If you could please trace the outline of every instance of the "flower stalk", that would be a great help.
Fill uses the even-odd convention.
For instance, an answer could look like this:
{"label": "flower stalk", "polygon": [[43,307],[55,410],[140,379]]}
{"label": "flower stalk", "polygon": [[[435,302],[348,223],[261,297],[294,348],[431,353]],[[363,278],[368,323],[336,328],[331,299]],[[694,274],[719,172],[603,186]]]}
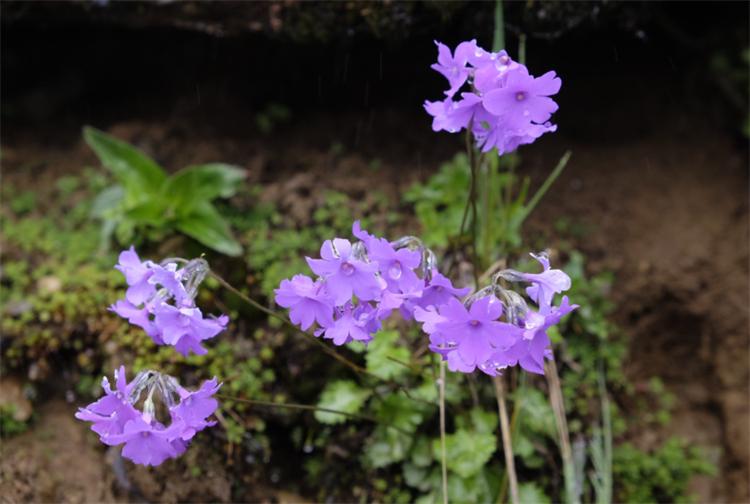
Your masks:
{"label": "flower stalk", "polygon": [[505,390],[502,376],[498,375],[493,378],[495,387],[503,446],[506,465],[506,473],[508,478],[510,490],[510,495],[512,504],[519,504],[519,499],[518,482],[515,469],[514,458],[511,439],[511,430],[506,407]]}

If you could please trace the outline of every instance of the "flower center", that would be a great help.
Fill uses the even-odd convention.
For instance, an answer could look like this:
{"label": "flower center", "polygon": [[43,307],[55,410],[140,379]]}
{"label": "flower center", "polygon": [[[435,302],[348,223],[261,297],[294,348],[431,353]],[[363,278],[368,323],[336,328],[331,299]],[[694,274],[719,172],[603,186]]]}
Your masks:
{"label": "flower center", "polygon": [[521,101],[525,100],[526,96],[527,95],[523,92],[518,92],[516,95],[516,100],[520,102]]}
{"label": "flower center", "polygon": [[476,327],[480,325],[480,321],[476,320],[472,320],[468,323],[473,327]]}
{"label": "flower center", "polygon": [[341,266],[341,270],[343,274],[347,276],[351,276],[354,273],[355,269],[353,265],[348,262],[344,262]]}
{"label": "flower center", "polygon": [[401,262],[395,261],[390,267],[388,271],[390,278],[396,280],[400,278],[402,274],[402,267],[400,263]]}

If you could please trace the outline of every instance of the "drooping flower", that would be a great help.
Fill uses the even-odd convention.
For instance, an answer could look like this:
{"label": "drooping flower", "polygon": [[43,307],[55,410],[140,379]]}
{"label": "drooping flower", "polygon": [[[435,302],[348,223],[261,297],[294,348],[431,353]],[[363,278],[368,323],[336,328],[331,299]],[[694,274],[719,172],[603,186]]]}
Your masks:
{"label": "drooping flower", "polygon": [[[160,465],[165,459],[177,457],[184,452],[190,440],[197,432],[215,424],[207,420],[216,410],[218,402],[212,397],[221,386],[215,379],[205,382],[198,391],[191,392],[181,387],[173,377],[152,371],[141,371],[130,384],[126,381],[125,368],[121,366],[116,373],[116,389],[112,390],[106,377],[101,381],[105,396],[86,407],[79,409],[75,416],[80,420],[92,422],[91,430],[99,434],[102,443],[112,446],[124,444],[122,455],[136,463],[144,465]],[[169,410],[170,424],[166,426],[157,419],[154,397],[159,397]],[[146,396],[142,411],[135,407],[142,395]]]}
{"label": "drooping flower", "polygon": [[339,312],[332,324],[324,330],[324,338],[332,340],[335,345],[339,346],[354,340],[367,343],[372,339],[372,335],[379,329],[380,325],[377,319],[377,312],[368,304],[362,304],[355,307],[350,303],[347,303]]}
{"label": "drooping flower", "polygon": [[448,335],[456,340],[456,356],[466,368],[474,368],[489,359],[492,354],[498,350],[508,348],[515,343],[520,333],[520,328],[498,320],[502,314],[502,304],[493,296],[486,296],[472,303],[468,311],[462,303],[455,299],[451,299],[448,303],[439,308],[440,315],[446,319],[436,325],[437,332],[444,335]]}
{"label": "drooping flower", "polygon": [[332,241],[326,240],[320,250],[321,259],[307,258],[308,264],[313,271],[325,280],[327,289],[337,306],[346,303],[355,294],[361,301],[376,300],[384,287],[376,275],[377,269],[377,264],[367,263],[353,256],[351,243],[344,239],[337,238]]}
{"label": "drooping flower", "polygon": [[447,46],[439,42],[434,41],[438,48],[438,62],[430,67],[446,77],[451,87],[445,94],[451,98],[455,93],[466,81],[469,75],[469,70],[465,67],[470,57],[476,49],[476,42],[472,41],[459,43],[453,55]]}
{"label": "drooping flower", "polygon": [[419,280],[414,270],[420,265],[421,255],[419,251],[404,248],[397,250],[385,239],[372,239],[366,248],[371,261],[375,262],[382,277],[386,282],[389,290],[393,292],[409,292],[418,288]]}
{"label": "drooping flower", "polygon": [[321,326],[327,327],[332,324],[333,308],[333,301],[329,296],[325,288],[325,284],[320,281],[315,281],[304,275],[296,275],[290,280],[282,280],[279,288],[275,290],[275,300],[281,306],[290,310],[290,319],[293,323],[298,325],[304,330],[309,329],[315,321]]}
{"label": "drooping flower", "polygon": [[159,264],[149,261],[141,261],[133,247],[121,253],[116,268],[123,273],[129,286],[125,299],[118,300],[109,309],[143,329],[157,345],[170,345],[185,356],[190,352],[205,355],[206,351],[201,342],[213,337],[225,329],[228,322],[227,316],[205,317],[195,303],[198,287],[208,271],[208,265],[203,258],[187,261],[181,269],[175,261]]}
{"label": "drooping flower", "polygon": [[571,283],[570,277],[566,273],[559,269],[550,269],[549,259],[546,253],[534,254],[529,254],[543,266],[543,272],[538,274],[528,273],[523,273],[519,276],[524,280],[533,284],[525,289],[529,297],[537,303],[540,307],[544,306],[549,307],[555,294],[563,292],[571,288]]}
{"label": "drooping flower", "polygon": [[214,337],[225,329],[229,319],[225,314],[217,318],[205,318],[199,308],[193,306],[177,307],[162,302],[154,311],[154,320],[153,324],[159,331],[159,337],[165,344],[174,346],[177,351],[186,356],[192,351],[200,356],[208,352],[200,343]]}

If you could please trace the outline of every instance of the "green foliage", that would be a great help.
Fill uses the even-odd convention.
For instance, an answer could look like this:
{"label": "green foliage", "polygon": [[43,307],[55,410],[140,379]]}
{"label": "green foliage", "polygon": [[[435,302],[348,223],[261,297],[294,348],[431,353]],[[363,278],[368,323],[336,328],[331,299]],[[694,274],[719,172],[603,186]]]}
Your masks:
{"label": "green foliage", "polygon": [[[328,383],[322,393],[317,407],[340,411],[345,413],[354,414],[358,413],[364,403],[370,395],[370,392],[359,387],[355,382],[346,380],[342,380]],[[323,423],[332,424],[341,423],[346,421],[348,416],[324,411],[316,411],[315,416],[317,420]]]}
{"label": "green foliage", "polygon": [[212,204],[215,198],[228,198],[234,194],[245,173],[240,168],[220,163],[212,163],[187,167],[170,176],[153,160],[141,151],[126,143],[93,128],[85,127],[83,137],[99,158],[103,166],[110,170],[118,183],[100,192],[92,207],[92,215],[103,221],[103,236],[106,241],[114,233],[121,245],[129,245],[134,239],[146,237],[156,240],[162,239],[171,232],[179,231],[208,247],[230,256],[240,255],[242,248],[234,238],[226,221]]}
{"label": "green foliage", "polygon": [[[19,214],[10,207],[3,207],[0,219],[3,231],[2,238],[3,287],[0,291],[0,303],[4,313],[0,320],[0,330],[4,337],[3,354],[4,364],[12,369],[32,361],[42,377],[48,368],[46,357],[67,348],[78,352],[77,363],[82,369],[92,370],[94,364],[89,354],[81,351],[95,344],[98,336],[103,342],[119,330],[106,322],[110,317],[106,308],[117,299],[117,292],[123,282],[121,275],[112,268],[116,258],[111,254],[98,255],[99,231],[88,218],[90,203],[78,193],[70,192],[72,178],[68,177],[64,183],[38,190],[38,201],[45,206],[30,213],[25,211]],[[2,199],[8,202],[5,191],[12,193],[14,188],[6,185]]]}
{"label": "green foliage", "polygon": [[254,280],[259,286],[262,293],[269,298],[273,298],[273,290],[277,288],[281,280],[308,270],[304,256],[316,256],[323,241],[338,236],[350,236],[352,223],[355,219],[360,218],[364,227],[370,226],[373,222],[365,216],[371,212],[385,215],[390,222],[395,221],[395,215],[389,214],[387,198],[376,192],[370,195],[367,201],[352,201],[343,193],[332,191],[325,191],[321,203],[313,210],[310,224],[301,226],[284,215],[272,205],[259,204],[236,221],[234,225],[245,229],[243,242],[247,243],[246,262],[253,271]]}
{"label": "green foliage", "polygon": [[[570,156],[569,152],[564,154],[557,166],[531,198],[527,198],[531,179],[516,175],[515,170],[521,160],[515,153],[500,157],[492,153],[482,156],[476,176],[477,205],[476,240],[475,247],[485,261],[506,255],[521,244],[522,224],[564,168]],[[471,223],[471,208],[466,201],[471,188],[471,168],[467,154],[459,153],[451,161],[442,165],[439,171],[426,182],[414,184],[404,195],[405,200],[413,205],[422,229],[421,237],[431,247],[445,247],[460,240],[462,228],[465,232],[475,226]]]}
{"label": "green foliage", "polygon": [[392,330],[385,330],[379,332],[377,336],[368,346],[366,354],[366,367],[369,372],[386,380],[397,380],[403,377],[409,371],[408,367],[410,358],[410,351],[404,347],[396,346],[395,344],[399,338],[399,332]]}
{"label": "green foliage", "polygon": [[22,421],[16,419],[16,406],[13,404],[5,404],[0,406],[0,438],[6,438],[25,432],[28,428],[28,422]]}
{"label": "green foliage", "polygon": [[658,449],[650,453],[638,449],[628,443],[615,447],[614,456],[615,501],[620,502],[642,503],[647,502],[686,502],[690,500],[687,494],[687,486],[691,477],[697,474],[716,475],[716,467],[708,461],[700,448],[688,445],[684,440],[674,437],[668,440]]}
{"label": "green foliage", "polygon": [[437,173],[424,183],[417,183],[404,193],[405,201],[414,205],[415,212],[421,228],[420,238],[431,247],[447,247],[450,242],[458,237],[470,182],[468,159],[465,154],[457,154],[452,161],[443,164]]}

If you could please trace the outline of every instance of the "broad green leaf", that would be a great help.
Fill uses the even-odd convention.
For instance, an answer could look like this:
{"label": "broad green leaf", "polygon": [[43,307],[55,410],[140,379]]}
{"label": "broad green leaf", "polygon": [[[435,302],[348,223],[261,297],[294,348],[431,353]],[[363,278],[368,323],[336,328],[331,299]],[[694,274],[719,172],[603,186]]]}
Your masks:
{"label": "broad green leaf", "polygon": [[[496,439],[493,434],[477,432],[472,432],[465,430],[460,430],[455,433],[446,436],[447,468],[462,477],[467,478],[477,474],[490,459],[496,448]],[[440,439],[434,439],[433,444],[433,455],[438,463],[441,459]]]}
{"label": "broad green leaf", "polygon": [[413,437],[405,434],[399,431],[384,425],[379,425],[374,431],[366,448],[364,456],[366,463],[373,468],[380,468],[404,460],[413,442]]}
{"label": "broad green leaf", "polygon": [[518,488],[519,492],[519,502],[522,504],[548,504],[552,501],[549,498],[539,486],[534,483],[521,483]]}
{"label": "broad green leaf", "polygon": [[[336,410],[351,414],[359,412],[364,403],[370,396],[371,392],[358,386],[355,382],[347,380],[339,380],[328,384],[322,393],[318,403],[318,407]],[[330,412],[322,411],[315,411],[315,418],[322,423],[331,424],[335,424],[342,423],[348,420],[347,416]]]}
{"label": "broad green leaf", "polygon": [[141,151],[126,143],[94,128],[86,126],[83,135],[86,142],[95,152],[103,165],[111,171],[122,185],[127,193],[127,199],[137,201],[141,200],[141,195],[154,194],[158,193],[167,177],[163,169],[153,160]]}
{"label": "broad green leaf", "polygon": [[164,212],[166,211],[165,202],[158,198],[150,198],[127,210],[124,214],[126,218],[131,220],[137,225],[148,225],[156,227],[162,227],[170,217]]}
{"label": "broad green leaf", "polygon": [[109,213],[120,205],[122,204],[124,194],[123,187],[119,185],[114,185],[105,189],[96,196],[92,203],[90,211],[90,215],[95,218],[101,219],[105,218],[107,213]]}
{"label": "broad green leaf", "polygon": [[377,333],[374,338],[369,344],[367,348],[366,361],[366,367],[369,372],[386,380],[395,380],[403,376],[408,373],[409,369],[405,364],[409,364],[410,354],[408,348],[397,346],[399,335],[398,331],[390,330],[385,330]]}
{"label": "broad green leaf", "polygon": [[242,247],[233,237],[226,221],[210,203],[205,203],[194,208],[190,214],[178,218],[176,225],[178,230],[195,239],[204,245],[229,256],[239,256],[242,252]]}
{"label": "broad green leaf", "polygon": [[376,418],[385,424],[393,425],[403,430],[411,433],[415,432],[423,417],[425,405],[414,400],[401,393],[391,393],[378,403],[375,412]]}
{"label": "broad green leaf", "polygon": [[190,166],[179,171],[170,178],[164,186],[163,195],[169,199],[170,204],[175,210],[180,215],[190,212],[195,206],[212,200],[218,197],[226,198],[232,196],[236,191],[240,183],[245,177],[245,171],[241,168],[230,165],[218,163],[210,163],[201,165]]}

